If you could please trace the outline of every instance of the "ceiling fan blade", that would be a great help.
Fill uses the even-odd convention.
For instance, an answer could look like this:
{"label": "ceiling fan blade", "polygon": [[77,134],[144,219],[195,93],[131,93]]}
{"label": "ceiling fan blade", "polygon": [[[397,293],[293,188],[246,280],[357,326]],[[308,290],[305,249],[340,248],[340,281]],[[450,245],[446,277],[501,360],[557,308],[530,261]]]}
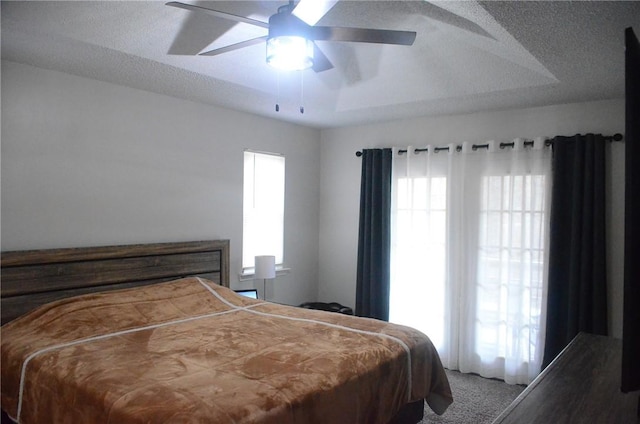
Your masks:
{"label": "ceiling fan blade", "polygon": [[412,45],[416,37],[416,32],[410,31],[387,30],[341,27],[332,27],[314,26],[309,28],[309,38],[313,40],[376,43],[402,45]]}
{"label": "ceiling fan blade", "polygon": [[183,9],[196,12],[202,12],[213,16],[231,20],[238,22],[246,23],[264,28],[269,28],[269,23],[260,21],[219,11],[199,6],[192,5],[174,1],[166,3],[167,6],[169,6]]}
{"label": "ceiling fan blade", "polygon": [[337,0],[301,0],[295,7],[292,13],[298,18],[307,24],[313,26],[339,1]]}
{"label": "ceiling fan blade", "polygon": [[266,41],[267,36],[259,37],[247,40],[230,45],[223,47],[207,51],[199,54],[205,56],[213,56],[232,51],[260,43]]}
{"label": "ceiling fan blade", "polygon": [[323,52],[322,52],[314,42],[314,56],[312,69],[317,73],[331,69],[334,67],[333,65]]}

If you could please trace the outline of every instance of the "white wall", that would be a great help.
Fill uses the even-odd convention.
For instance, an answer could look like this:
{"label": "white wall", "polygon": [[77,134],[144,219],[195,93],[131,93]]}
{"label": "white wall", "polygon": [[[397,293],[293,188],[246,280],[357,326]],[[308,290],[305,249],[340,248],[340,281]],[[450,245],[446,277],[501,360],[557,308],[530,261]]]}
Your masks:
{"label": "white wall", "polygon": [[20,64],[2,61],[2,169],[1,250],[15,250],[228,238],[231,242],[231,287],[252,286],[252,281],[239,283],[242,231],[242,172],[244,148],[283,153],[286,157],[285,261],[292,273],[278,278],[269,293],[273,300],[294,304],[315,299],[317,291],[319,168],[319,131],[246,114]]}
{"label": "white wall", "polygon": [[[356,127],[327,130],[322,131],[321,156],[322,164],[320,202],[320,224],[319,301],[334,300],[354,307],[355,297],[359,199],[361,161],[354,153],[364,148],[435,144],[466,141],[479,142],[490,140],[510,140],[517,137],[531,138],[541,136],[569,135],[592,132],[605,134],[624,133],[624,100],[616,100],[474,114],[413,119]],[[607,153],[608,175],[607,190],[608,194],[609,280],[609,325],[611,334],[620,338],[622,331],[623,241],[624,201],[624,144],[612,143]]]}

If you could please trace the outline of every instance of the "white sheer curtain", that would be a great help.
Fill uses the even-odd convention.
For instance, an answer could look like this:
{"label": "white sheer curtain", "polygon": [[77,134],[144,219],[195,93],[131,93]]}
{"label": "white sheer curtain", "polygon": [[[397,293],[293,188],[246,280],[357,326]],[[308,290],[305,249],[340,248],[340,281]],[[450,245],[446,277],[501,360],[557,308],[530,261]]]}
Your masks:
{"label": "white sheer curtain", "polygon": [[529,383],[539,373],[543,355],[546,285],[547,241],[551,176],[551,149],[544,146],[544,139],[536,139],[531,147],[521,139],[515,139],[512,147],[501,148],[498,142],[488,142],[486,148],[476,148],[468,142],[460,146],[448,145],[448,150],[432,146],[417,154],[410,145],[404,155],[394,149],[393,161],[392,192],[390,321],[415,327],[428,335],[438,350],[445,367],[505,380],[509,383]]}

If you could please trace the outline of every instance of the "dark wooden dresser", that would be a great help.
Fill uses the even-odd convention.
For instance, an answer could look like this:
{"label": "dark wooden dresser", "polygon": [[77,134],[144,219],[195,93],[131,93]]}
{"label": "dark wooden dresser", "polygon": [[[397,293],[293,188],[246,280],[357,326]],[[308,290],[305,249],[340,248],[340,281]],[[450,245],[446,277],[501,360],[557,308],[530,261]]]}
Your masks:
{"label": "dark wooden dresser", "polygon": [[526,424],[530,423],[549,424],[587,424],[638,424],[638,392],[631,394],[625,394],[620,391],[621,356],[622,344],[621,340],[602,336],[580,333],[574,339],[562,352],[514,401],[494,422],[494,424]]}

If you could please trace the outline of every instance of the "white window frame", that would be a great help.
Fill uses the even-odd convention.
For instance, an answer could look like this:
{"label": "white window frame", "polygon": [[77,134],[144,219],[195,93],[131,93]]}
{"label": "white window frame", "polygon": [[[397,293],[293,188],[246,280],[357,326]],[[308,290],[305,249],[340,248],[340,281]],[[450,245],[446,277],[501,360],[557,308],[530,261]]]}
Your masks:
{"label": "white window frame", "polygon": [[284,270],[284,217],[285,195],[285,178],[286,162],[283,154],[258,151],[245,149],[243,154],[244,158],[243,165],[244,172],[243,185],[243,234],[241,266],[241,278],[254,276],[255,268],[254,258],[258,255],[274,255],[276,259],[276,270]]}

